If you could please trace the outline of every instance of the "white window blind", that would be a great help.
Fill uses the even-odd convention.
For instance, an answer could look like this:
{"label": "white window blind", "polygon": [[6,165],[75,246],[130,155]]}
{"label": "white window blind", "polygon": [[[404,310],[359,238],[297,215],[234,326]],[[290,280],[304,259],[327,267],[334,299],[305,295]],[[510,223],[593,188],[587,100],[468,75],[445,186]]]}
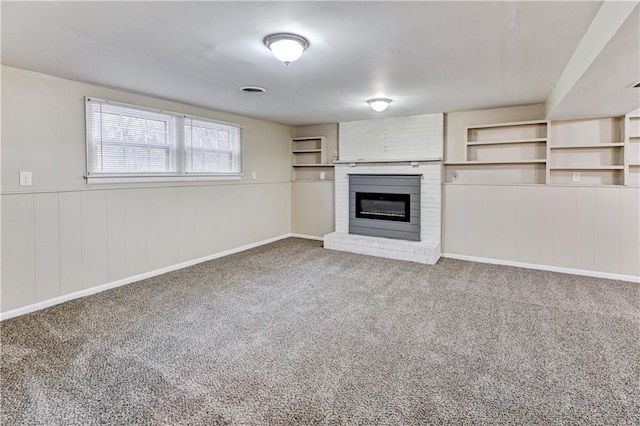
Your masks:
{"label": "white window blind", "polygon": [[170,174],[177,173],[175,116],[95,99],[88,99],[87,147],[88,151],[88,175],[117,174]]}
{"label": "white window blind", "polygon": [[86,98],[87,153],[87,175],[89,181],[105,181],[109,177],[115,182],[138,181],[142,178],[157,179],[168,177],[187,179],[241,178],[241,130],[239,126],[196,117],[189,117],[181,114],[155,110],[93,98]]}
{"label": "white window blind", "polygon": [[185,173],[240,173],[240,129],[235,126],[193,118],[185,118],[184,129],[185,161]]}

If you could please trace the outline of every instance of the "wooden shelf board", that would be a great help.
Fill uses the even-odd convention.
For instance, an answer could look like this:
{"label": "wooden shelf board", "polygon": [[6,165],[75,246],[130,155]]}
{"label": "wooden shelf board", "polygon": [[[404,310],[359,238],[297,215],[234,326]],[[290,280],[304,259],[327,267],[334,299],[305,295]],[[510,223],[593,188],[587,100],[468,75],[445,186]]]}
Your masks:
{"label": "wooden shelf board", "polygon": [[623,170],[625,166],[619,165],[613,166],[550,166],[549,169],[552,170]]}
{"label": "wooden shelf board", "polygon": [[494,124],[468,126],[466,130],[475,129],[483,129],[497,127],[513,127],[529,125],[547,124],[547,120],[533,120],[531,121],[526,121],[514,122]]}
{"label": "wooden shelf board", "polygon": [[545,164],[546,160],[539,159],[541,160],[527,160],[495,161],[474,161],[452,162],[446,162],[445,165],[465,166],[470,165],[498,165],[521,164]]}
{"label": "wooden shelf board", "polygon": [[640,167],[640,162],[636,163],[635,162],[633,163],[629,163],[629,166],[632,167]]}
{"label": "wooden shelf board", "polygon": [[331,168],[335,166],[332,164],[293,164],[292,167],[318,167]]}
{"label": "wooden shelf board", "polygon": [[452,182],[444,182],[444,185],[459,186],[532,186],[541,187],[548,186],[544,183],[496,183],[498,182],[490,183],[464,182]]}
{"label": "wooden shelf board", "polygon": [[530,139],[515,140],[493,141],[473,141],[467,142],[467,146],[474,146],[491,145],[514,144],[542,143],[546,142],[548,140],[545,138],[532,138]]}
{"label": "wooden shelf board", "polygon": [[614,143],[591,144],[573,145],[554,145],[556,146],[551,145],[549,149],[589,149],[608,148],[623,147],[625,142],[616,142]]}
{"label": "wooden shelf board", "polygon": [[396,163],[429,162],[435,162],[442,161],[442,158],[438,157],[434,157],[432,158],[405,159],[382,159],[360,160],[336,160],[332,162],[335,164],[348,164],[377,163]]}
{"label": "wooden shelf board", "polygon": [[291,152],[295,154],[304,153],[319,153],[323,151],[320,149],[307,149],[305,150],[294,150]]}
{"label": "wooden shelf board", "polygon": [[325,137],[321,136],[316,136],[314,137],[296,137],[292,138],[292,141],[296,142],[297,141],[317,140],[320,140]]}

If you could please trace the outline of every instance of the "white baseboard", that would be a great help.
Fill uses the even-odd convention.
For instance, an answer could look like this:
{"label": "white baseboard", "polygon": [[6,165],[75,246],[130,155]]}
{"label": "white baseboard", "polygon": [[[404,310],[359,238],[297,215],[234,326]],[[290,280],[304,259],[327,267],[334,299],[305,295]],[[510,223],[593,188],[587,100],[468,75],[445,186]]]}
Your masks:
{"label": "white baseboard", "polygon": [[0,314],[0,321],[33,312],[68,301],[94,294],[107,290],[125,285],[145,279],[198,264],[204,262],[233,254],[274,242],[283,239],[294,236],[293,234],[288,233],[279,236],[246,245],[207,256],[191,260],[159,269],[108,283],[64,295],[30,305],[5,312]]}
{"label": "white baseboard", "polygon": [[287,235],[290,237],[307,239],[311,240],[324,241],[324,237],[320,237],[312,235],[295,233],[291,233]]}
{"label": "white baseboard", "polygon": [[492,264],[525,268],[530,269],[540,270],[592,277],[626,281],[637,283],[640,283],[640,277],[636,276],[603,272],[570,268],[520,262],[497,259],[487,258],[456,254],[446,253],[442,253],[441,257],[475,262]]}

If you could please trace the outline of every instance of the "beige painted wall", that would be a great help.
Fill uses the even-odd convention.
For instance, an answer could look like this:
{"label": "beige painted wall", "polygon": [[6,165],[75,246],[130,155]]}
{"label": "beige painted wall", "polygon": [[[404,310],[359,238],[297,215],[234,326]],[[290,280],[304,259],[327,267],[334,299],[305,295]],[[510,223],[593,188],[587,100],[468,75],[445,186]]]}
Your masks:
{"label": "beige painted wall", "polygon": [[[334,231],[334,183],[330,180],[324,181],[292,181],[292,232],[295,233],[321,237],[326,234]],[[338,150],[338,123],[298,127],[294,128],[294,136],[298,137],[307,136],[325,136],[327,140],[329,162],[333,161],[334,155]]]}
{"label": "beige painted wall", "polygon": [[[259,120],[217,112],[8,67],[2,67],[2,277],[0,303],[3,312],[164,267],[214,254],[288,233],[291,228],[291,196],[289,142],[293,128]],[[234,122],[243,126],[243,168],[245,175],[242,180],[222,182],[87,185],[84,179],[85,169],[84,96],[91,96]],[[33,187],[18,187],[18,171],[33,171]],[[258,180],[250,179],[255,170]]]}

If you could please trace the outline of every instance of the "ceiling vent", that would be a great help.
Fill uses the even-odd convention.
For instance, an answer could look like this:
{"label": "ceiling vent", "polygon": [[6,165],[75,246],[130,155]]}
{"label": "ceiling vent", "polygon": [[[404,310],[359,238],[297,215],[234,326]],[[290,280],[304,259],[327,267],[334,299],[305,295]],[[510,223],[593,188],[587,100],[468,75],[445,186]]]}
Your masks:
{"label": "ceiling vent", "polygon": [[266,89],[262,87],[258,86],[244,86],[239,88],[239,91],[243,93],[254,94],[261,94],[266,92]]}

